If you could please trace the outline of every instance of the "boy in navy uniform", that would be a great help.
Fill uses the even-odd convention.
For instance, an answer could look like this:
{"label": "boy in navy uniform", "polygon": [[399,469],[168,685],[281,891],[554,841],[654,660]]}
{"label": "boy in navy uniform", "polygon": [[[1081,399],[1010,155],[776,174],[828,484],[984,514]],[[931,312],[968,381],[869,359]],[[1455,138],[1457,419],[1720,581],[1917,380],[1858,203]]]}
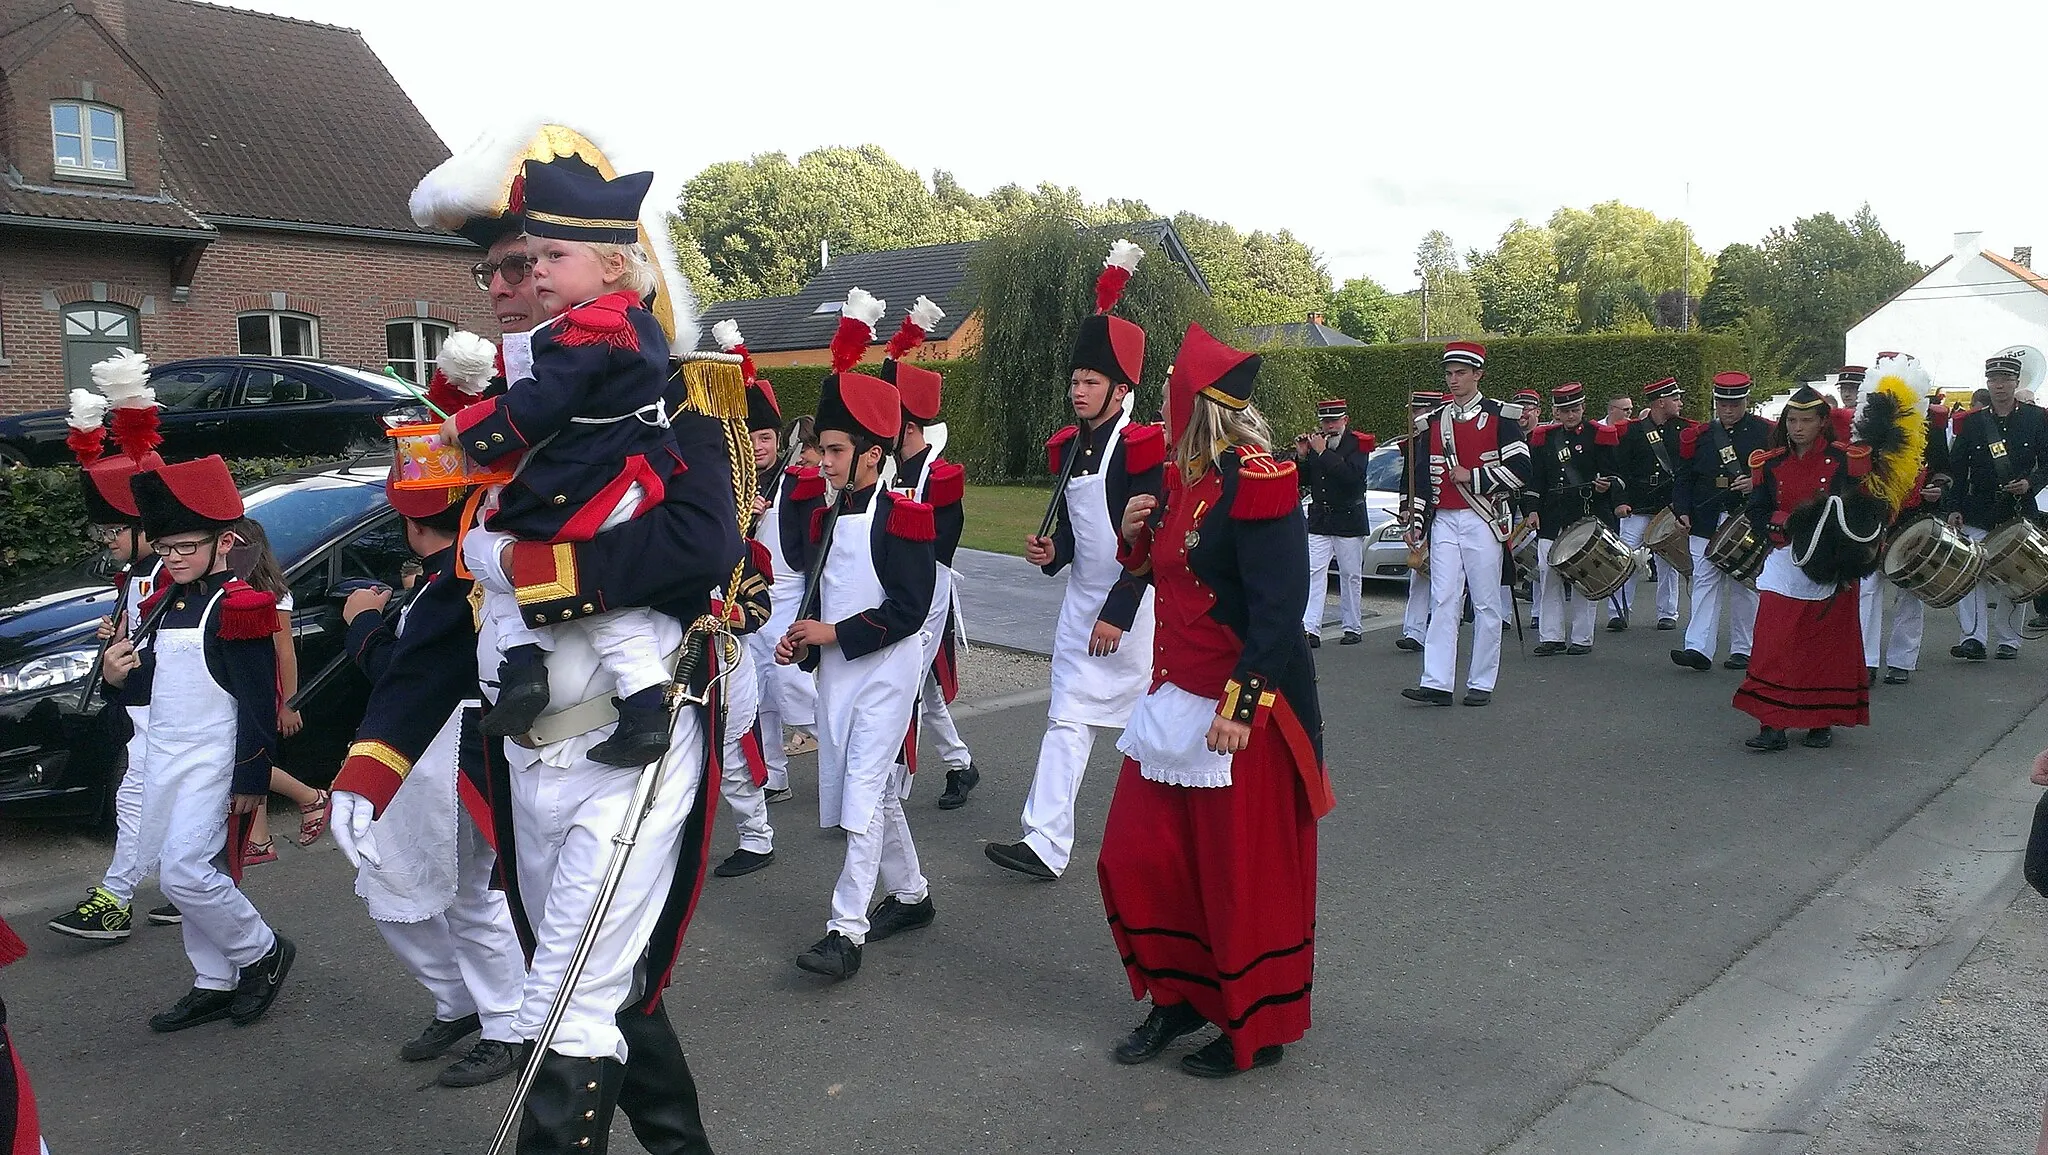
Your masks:
{"label": "boy in navy uniform", "polygon": [[1610,530],[1614,529],[1613,502],[1622,492],[1610,459],[1620,431],[1586,421],[1584,384],[1571,381],[1552,390],[1552,411],[1557,423],[1537,427],[1528,438],[1534,478],[1528,499],[1537,516],[1537,562],[1539,641],[1532,656],[1570,655],[1581,656],[1591,652],[1597,605],[1571,585],[1552,564],[1552,550],[1562,530],[1588,516],[1598,517]]}
{"label": "boy in navy uniform", "polygon": [[1758,605],[1758,591],[1728,575],[1706,559],[1707,546],[1726,520],[1745,512],[1752,482],[1747,465],[1751,454],[1767,447],[1772,424],[1749,412],[1751,380],[1746,373],[1717,373],[1713,380],[1714,421],[1688,426],[1680,436],[1681,474],[1673,490],[1672,508],[1688,530],[1693,562],[1691,610],[1684,647],[1670,651],[1673,663],[1702,672],[1713,668],[1724,591],[1730,614],[1728,670],[1748,668]]}
{"label": "boy in navy uniform", "polygon": [[1343,645],[1356,645],[1362,641],[1361,582],[1365,542],[1370,529],[1365,501],[1367,462],[1376,445],[1373,435],[1357,433],[1348,428],[1348,404],[1342,397],[1318,402],[1319,432],[1296,437],[1295,454],[1309,498],[1309,577],[1308,610],[1302,622],[1312,648],[1320,646],[1320,631],[1328,590],[1328,569],[1333,555],[1338,564]]}

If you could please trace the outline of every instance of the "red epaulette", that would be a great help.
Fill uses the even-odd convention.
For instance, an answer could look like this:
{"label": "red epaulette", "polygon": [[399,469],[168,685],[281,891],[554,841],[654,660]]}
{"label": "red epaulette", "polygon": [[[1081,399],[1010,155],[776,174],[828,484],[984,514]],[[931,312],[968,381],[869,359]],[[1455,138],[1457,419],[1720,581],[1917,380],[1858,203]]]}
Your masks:
{"label": "red epaulette", "polygon": [[1604,447],[1611,447],[1618,446],[1623,432],[1620,428],[1605,422],[1595,422],[1595,444]]}
{"label": "red epaulette", "polygon": [[232,579],[225,584],[219,631],[219,636],[225,640],[245,640],[272,636],[280,629],[278,605],[273,595],[256,589],[237,579]]}
{"label": "red epaulette", "polygon": [[1060,473],[1062,460],[1061,449],[1076,438],[1079,432],[1079,425],[1068,425],[1053,434],[1045,443],[1049,473]]}
{"label": "red epaulette", "polygon": [[1555,423],[1538,426],[1528,434],[1528,444],[1533,447],[1540,447],[1544,446],[1551,431],[1560,427]]}
{"label": "red epaulette", "polygon": [[1238,483],[1230,513],[1231,517],[1241,520],[1271,520],[1299,510],[1300,504],[1298,473],[1294,462],[1274,458],[1267,452],[1251,446],[1236,446],[1235,450],[1239,458]]}
{"label": "red epaulette", "polygon": [[554,339],[564,346],[586,346],[602,344],[625,350],[638,350],[638,337],[628,317],[628,309],[638,306],[638,298],[628,291],[604,295],[586,304],[572,308],[557,321],[553,333]]}
{"label": "red epaulette", "polygon": [[941,461],[930,468],[925,488],[926,504],[934,508],[955,505],[961,502],[964,497],[964,467],[952,462]]}
{"label": "red epaulette", "polygon": [[1874,463],[1872,459],[1871,448],[1865,444],[1852,444],[1843,448],[1847,460],[1846,464],[1849,476],[1853,478],[1863,478],[1871,472]]}
{"label": "red epaulette", "polygon": [[1955,413],[1951,419],[1951,433],[1959,432],[1962,423],[1971,411],[1967,410],[1960,410]]}
{"label": "red epaulette", "polygon": [[816,545],[822,541],[824,525],[828,506],[819,506],[812,511],[808,535],[811,544]]}
{"label": "red epaulette", "polygon": [[1852,439],[1854,411],[1846,408],[1831,408],[1830,413],[1831,430],[1837,443],[1846,446]]}
{"label": "red epaulette", "polygon": [[899,494],[892,496],[890,513],[886,525],[887,533],[913,542],[933,542],[936,538],[936,522],[932,505],[915,501]]}
{"label": "red epaulette", "polygon": [[1694,458],[1697,448],[1697,443],[1703,426],[1699,424],[1689,424],[1681,431],[1679,448],[1681,459],[1690,460]]}
{"label": "red epaulette", "polygon": [[771,555],[767,547],[759,541],[749,539],[749,557],[753,567],[765,581],[771,583],[775,580]]}
{"label": "red epaulette", "polygon": [[1353,436],[1357,441],[1360,452],[1371,453],[1377,448],[1377,440],[1375,434],[1353,431]]}
{"label": "red epaulette", "polygon": [[1753,471],[1761,470],[1769,461],[1786,454],[1787,450],[1783,446],[1775,448],[1754,450],[1751,454],[1748,461],[1749,468]]}
{"label": "red epaulette", "polygon": [[1125,425],[1121,433],[1123,441],[1126,471],[1133,474],[1142,473],[1163,465],[1166,455],[1165,431],[1161,425],[1132,422]]}
{"label": "red epaulette", "polygon": [[826,490],[826,483],[821,470],[815,467],[790,466],[786,471],[787,475],[795,477],[797,482],[791,487],[790,498],[794,501],[808,501],[822,497]]}

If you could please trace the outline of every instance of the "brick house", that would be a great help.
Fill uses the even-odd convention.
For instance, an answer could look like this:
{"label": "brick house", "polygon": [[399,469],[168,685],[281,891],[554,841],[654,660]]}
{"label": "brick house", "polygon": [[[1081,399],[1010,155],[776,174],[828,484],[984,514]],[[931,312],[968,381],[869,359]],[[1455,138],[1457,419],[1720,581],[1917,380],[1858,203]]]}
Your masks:
{"label": "brick house", "polygon": [[386,364],[422,381],[441,338],[454,327],[492,331],[486,301],[467,272],[479,253],[463,239],[415,227],[406,208],[412,186],[449,151],[357,31],[180,0],[0,0],[0,413],[58,406],[95,361],[120,344],[143,350],[155,362],[236,352],[313,356],[374,369]]}

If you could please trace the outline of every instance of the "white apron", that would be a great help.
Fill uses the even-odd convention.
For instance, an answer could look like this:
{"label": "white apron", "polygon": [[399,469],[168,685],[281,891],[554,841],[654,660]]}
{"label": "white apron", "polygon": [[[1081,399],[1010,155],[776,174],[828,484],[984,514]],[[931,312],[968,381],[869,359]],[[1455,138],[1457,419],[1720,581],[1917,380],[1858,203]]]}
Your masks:
{"label": "white apron", "polygon": [[[837,827],[864,834],[876,813],[907,733],[927,665],[922,637],[907,638],[860,658],[848,659],[836,644],[823,647],[817,670],[819,738],[819,799],[821,828]],[[823,621],[838,622],[881,605],[885,595],[872,557],[871,534],[880,498],[878,493],[864,513],[838,515],[824,572],[820,614]]]}
{"label": "white apron", "polygon": [[[457,786],[462,713],[473,703],[465,702],[449,717],[411,769],[383,813],[373,825],[373,843],[378,852],[378,864],[364,862],[357,873],[356,892],[364,900],[372,918],[382,922],[415,923],[439,916],[453,903],[457,889],[459,813]],[[413,605],[409,603],[400,616],[397,629],[401,637]]]}
{"label": "white apron", "polygon": [[784,724],[804,726],[814,725],[816,693],[811,674],[794,665],[778,665],[774,659],[774,647],[787,632],[805,596],[807,575],[793,566],[783,555],[779,522],[782,510],[779,501],[771,501],[761,518],[755,536],[769,552],[773,578],[770,586],[771,612],[766,624],[745,639],[761,678],[763,692],[772,696]]}
{"label": "white apron", "polygon": [[[957,610],[955,574],[949,566],[938,562],[935,566],[936,576],[932,602],[925,619],[921,643],[925,668],[929,670],[937,660],[945,634],[948,614]],[[924,503],[933,465],[937,464],[936,452],[917,484],[905,491],[915,501]]]}
{"label": "white apron", "polygon": [[[1148,588],[1130,628],[1126,630],[1115,653],[1100,657],[1088,655],[1089,640],[1104,601],[1124,570],[1117,558],[1117,534],[1106,509],[1106,476],[1101,472],[1069,479],[1065,490],[1066,518],[1074,537],[1074,549],[1052,651],[1050,718],[1115,729],[1125,726],[1135,705],[1143,697],[1150,678],[1154,638],[1153,592]],[[1108,442],[1113,447],[1127,418],[1120,418]]]}
{"label": "white apron", "polygon": [[204,624],[212,619],[214,606],[226,591],[215,591],[198,627],[159,629],[150,645],[156,659],[148,710],[142,808],[138,828],[138,862],[157,864],[169,850],[204,845],[223,836],[228,819],[236,748],[238,706],[232,694],[218,685],[205,664]]}

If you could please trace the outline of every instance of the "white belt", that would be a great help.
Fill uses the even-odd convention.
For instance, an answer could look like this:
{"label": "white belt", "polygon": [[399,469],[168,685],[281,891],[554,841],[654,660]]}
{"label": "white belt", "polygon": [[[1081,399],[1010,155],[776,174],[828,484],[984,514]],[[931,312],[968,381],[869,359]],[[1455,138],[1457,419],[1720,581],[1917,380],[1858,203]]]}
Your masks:
{"label": "white belt", "polygon": [[[619,715],[609,692],[602,691],[599,695],[558,711],[546,713],[539,717],[527,733],[511,738],[514,742],[528,749],[536,749],[585,734],[616,721]],[[662,663],[673,670],[679,648],[662,656]]]}

